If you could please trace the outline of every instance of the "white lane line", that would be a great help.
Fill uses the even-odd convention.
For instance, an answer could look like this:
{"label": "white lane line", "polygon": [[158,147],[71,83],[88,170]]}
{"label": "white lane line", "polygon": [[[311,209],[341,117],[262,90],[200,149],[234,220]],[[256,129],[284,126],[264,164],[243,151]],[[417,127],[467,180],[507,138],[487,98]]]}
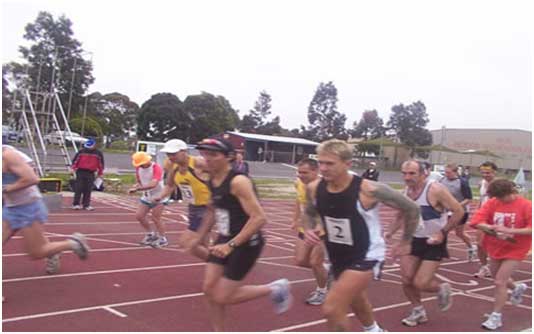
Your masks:
{"label": "white lane line", "polygon": [[116,310],[111,307],[107,306],[103,307],[101,307],[105,310],[113,314],[118,316],[119,317],[123,318],[128,317],[127,315]]}
{"label": "white lane line", "polygon": [[290,168],[294,169],[296,169],[294,170],[299,169],[295,166],[284,163],[281,164],[283,165]]}

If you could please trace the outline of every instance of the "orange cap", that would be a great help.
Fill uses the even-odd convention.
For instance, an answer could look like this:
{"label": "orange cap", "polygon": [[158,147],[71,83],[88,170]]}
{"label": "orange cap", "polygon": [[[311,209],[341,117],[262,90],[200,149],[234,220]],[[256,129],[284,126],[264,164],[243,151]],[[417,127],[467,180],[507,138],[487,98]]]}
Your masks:
{"label": "orange cap", "polygon": [[147,163],[151,161],[152,160],[152,156],[149,154],[145,152],[137,152],[132,155],[132,163],[134,167],[138,167]]}

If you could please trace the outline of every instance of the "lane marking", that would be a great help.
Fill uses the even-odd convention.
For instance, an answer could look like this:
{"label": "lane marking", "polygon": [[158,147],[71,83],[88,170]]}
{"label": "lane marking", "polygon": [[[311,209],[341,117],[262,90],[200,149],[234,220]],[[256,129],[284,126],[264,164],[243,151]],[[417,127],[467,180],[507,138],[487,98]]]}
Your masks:
{"label": "lane marking", "polygon": [[122,318],[128,317],[127,315],[116,310],[109,306],[106,306],[101,308],[103,309],[110,312],[111,313],[118,316]]}

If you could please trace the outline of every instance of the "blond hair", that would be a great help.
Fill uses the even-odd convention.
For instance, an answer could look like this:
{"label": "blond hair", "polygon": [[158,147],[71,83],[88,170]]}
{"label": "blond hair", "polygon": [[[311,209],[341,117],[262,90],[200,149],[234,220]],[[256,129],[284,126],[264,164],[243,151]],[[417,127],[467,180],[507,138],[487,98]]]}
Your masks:
{"label": "blond hair", "polygon": [[346,161],[351,161],[353,154],[351,147],[344,141],[336,139],[331,139],[321,143],[317,148],[316,151],[319,154],[324,153],[322,152],[332,154],[338,156],[341,160]]}

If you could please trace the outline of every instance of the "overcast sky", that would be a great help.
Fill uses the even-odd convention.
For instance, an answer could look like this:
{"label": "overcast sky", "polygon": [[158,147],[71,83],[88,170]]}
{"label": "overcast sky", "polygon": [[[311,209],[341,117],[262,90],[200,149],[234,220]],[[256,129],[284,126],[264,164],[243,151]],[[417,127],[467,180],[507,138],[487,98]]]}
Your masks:
{"label": "overcast sky", "polygon": [[297,1],[283,0],[255,1],[205,0],[177,1],[102,1],[2,0],[2,62],[19,61],[18,45],[23,44],[24,25],[35,21],[39,11],[48,11],[56,17],[64,13],[73,23],[74,37],[80,41],[84,50],[92,52],[95,81],[89,90],[104,93],[121,92],[140,105],[156,93],[169,92],[184,100],[186,96],[204,91],[226,97],[242,116],[252,108],[261,90],[266,90],[272,97],[272,114],[280,116],[283,127],[292,128],[307,123],[307,108],[319,83],[333,81],[338,90],[338,110],[348,116],[347,126],[360,119],[363,111],[376,109],[386,123],[393,105],[420,100],[426,105],[430,120],[428,128],[495,128],[532,129],[533,52],[532,13],[531,1],[399,1]]}

